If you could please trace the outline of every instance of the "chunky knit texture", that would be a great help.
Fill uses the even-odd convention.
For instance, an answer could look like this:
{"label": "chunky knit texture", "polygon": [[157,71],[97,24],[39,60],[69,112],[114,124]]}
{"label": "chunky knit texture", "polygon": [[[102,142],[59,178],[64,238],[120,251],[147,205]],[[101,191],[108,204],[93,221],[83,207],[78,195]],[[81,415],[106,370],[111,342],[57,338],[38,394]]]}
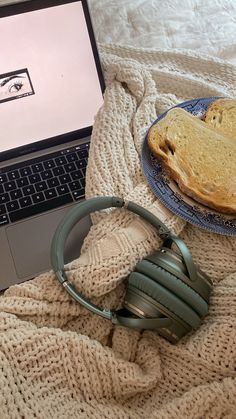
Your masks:
{"label": "chunky knit texture", "polygon": [[[185,337],[176,345],[170,344],[154,332],[129,330],[122,327],[112,326],[110,322],[90,313],[71,298],[56,280],[51,271],[21,285],[11,286],[0,299],[0,419],[18,418],[116,418],[157,418],[232,419],[236,416],[236,239],[210,233],[186,223],[165,208],[152,193],[143,175],[140,157],[140,151],[146,130],[159,113],[173,105],[190,98],[213,95],[236,97],[236,71],[234,67],[209,57],[172,51],[150,51],[100,45],[100,49],[107,85],[103,106],[98,113],[94,126],[87,175],[87,197],[102,195],[118,195],[136,202],[149,209],[185,240],[192,252],[194,259],[213,280],[214,286],[209,313],[198,330]],[[139,259],[160,246],[160,241],[153,228],[144,221],[123,209],[111,209],[93,214],[93,226],[85,241],[80,258],[67,265],[67,274],[82,293],[100,305],[114,309],[120,307],[124,293],[125,279]]]}

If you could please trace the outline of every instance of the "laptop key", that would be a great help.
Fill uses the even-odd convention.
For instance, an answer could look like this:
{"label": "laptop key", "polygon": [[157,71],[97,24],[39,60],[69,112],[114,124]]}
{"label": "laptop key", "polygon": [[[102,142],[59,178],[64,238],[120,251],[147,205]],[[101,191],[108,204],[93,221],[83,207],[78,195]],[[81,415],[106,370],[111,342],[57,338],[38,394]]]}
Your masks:
{"label": "laptop key", "polygon": [[6,204],[8,211],[9,212],[14,211],[18,209],[19,209],[19,205],[17,200],[13,201],[12,201]]}
{"label": "laptop key", "polygon": [[34,193],[35,193],[35,189],[33,185],[29,185],[27,186],[22,189],[24,196],[31,195]]}
{"label": "laptop key", "polygon": [[44,168],[46,170],[51,169],[55,167],[55,162],[52,160],[48,160],[45,162],[43,162]]}
{"label": "laptop key", "polygon": [[47,185],[45,181],[40,181],[42,182],[37,183],[34,185],[37,192],[43,191],[47,189],[48,189]]}
{"label": "laptop key", "polygon": [[67,154],[66,158],[68,162],[69,163],[73,162],[77,160],[78,160],[78,155],[77,157],[76,153],[72,153],[68,155]]}
{"label": "laptop key", "polygon": [[69,189],[67,185],[65,184],[60,186],[59,186],[56,188],[59,195],[63,195],[69,192]]}
{"label": "laptop key", "polygon": [[64,166],[66,172],[68,173],[76,170],[76,167],[74,163],[72,162],[73,163],[69,163]]}
{"label": "laptop key", "polygon": [[64,168],[61,166],[57,167],[56,167],[52,169],[52,170],[54,174],[54,176],[58,176],[61,175],[65,173]]}
{"label": "laptop key", "polygon": [[32,195],[32,199],[34,203],[36,203],[41,202],[45,200],[43,192],[39,192],[37,193]]}
{"label": "laptop key", "polygon": [[72,180],[76,180],[80,179],[84,177],[82,172],[81,170],[77,170],[77,171],[71,173]]}
{"label": "laptop key", "polygon": [[20,188],[24,186],[25,186],[29,185],[29,181],[27,177],[23,177],[21,178],[16,180],[17,186]]}
{"label": "laptop key", "polygon": [[42,163],[38,163],[33,165],[32,164],[32,169],[33,173],[37,173],[42,171],[44,170],[43,167]]}
{"label": "laptop key", "polygon": [[30,175],[29,178],[30,183],[33,184],[41,181],[41,178],[39,174],[38,173],[36,174]]}
{"label": "laptop key", "polygon": [[77,153],[79,158],[81,159],[89,157],[88,156],[88,150],[86,147],[86,149],[78,151]]}
{"label": "laptop key", "polygon": [[32,205],[32,201],[30,196],[26,196],[26,197],[20,199],[19,201],[20,205],[22,208]]}
{"label": "laptop key", "polygon": [[86,167],[87,165],[87,161],[84,159],[77,161],[74,163],[76,164],[78,169],[81,169]]}
{"label": "laptop key", "polygon": [[17,188],[15,181],[10,181],[12,182],[6,182],[4,185],[5,191],[8,192],[13,190]]}
{"label": "laptop key", "polygon": [[11,181],[19,178],[20,176],[19,171],[17,170],[13,170],[15,171],[9,172],[7,174],[9,181]]}
{"label": "laptop key", "polygon": [[44,180],[49,179],[53,177],[53,174],[51,170],[49,169],[50,170],[43,171],[41,174],[42,179]]}
{"label": "laptop key", "polygon": [[49,188],[53,188],[54,187],[59,186],[59,184],[60,184],[58,179],[56,178],[52,178],[48,180],[47,183]]}
{"label": "laptop key", "polygon": [[32,171],[30,167],[25,167],[19,170],[20,172],[20,174],[22,177],[31,175],[32,173]]}
{"label": "laptop key", "polygon": [[71,180],[70,174],[65,174],[61,176],[59,176],[60,183],[62,184],[66,184],[70,182]]}
{"label": "laptop key", "polygon": [[46,199],[48,199],[55,198],[57,195],[56,189],[55,188],[51,188],[51,189],[45,191],[45,195]]}
{"label": "laptop key", "polygon": [[19,221],[19,220],[27,218],[31,216],[39,214],[49,210],[51,210],[67,204],[73,202],[73,200],[70,194],[67,194],[62,196],[42,202],[35,205],[32,205],[28,207],[12,212],[9,215],[11,222]]}
{"label": "laptop key", "polygon": [[5,194],[1,194],[0,197],[0,205],[1,203],[5,203],[11,200],[10,199],[10,198],[8,193],[3,193]]}
{"label": "laptop key", "polygon": [[2,185],[0,183],[0,194],[4,193],[4,189]]}
{"label": "laptop key", "polygon": [[81,178],[83,179],[80,179],[80,183],[83,188],[85,188],[85,178]]}
{"label": "laptop key", "polygon": [[0,207],[0,216],[6,213],[6,209],[5,205],[1,204]]}
{"label": "laptop key", "polygon": [[70,182],[69,185],[70,190],[73,191],[80,189],[81,189],[81,185],[79,180],[75,180],[77,181]]}
{"label": "laptop key", "polygon": [[85,190],[83,189],[79,189],[81,190],[73,191],[72,193],[74,200],[78,200],[84,197],[85,197]]}
{"label": "laptop key", "polygon": [[7,215],[5,213],[4,215],[0,215],[0,226],[5,225],[9,223],[9,219]]}
{"label": "laptop key", "polygon": [[60,156],[62,157],[55,158],[56,165],[59,166],[64,165],[68,162],[66,162],[66,158],[64,156]]}
{"label": "laptop key", "polygon": [[6,174],[2,173],[4,174],[0,174],[0,184],[5,183],[7,180]]}
{"label": "laptop key", "polygon": [[83,175],[84,178],[86,175],[86,167],[84,168],[82,168],[81,171]]}
{"label": "laptop key", "polygon": [[15,189],[17,190],[10,191],[10,195],[12,200],[18,199],[22,197],[23,195],[22,196],[22,191],[19,189]]}

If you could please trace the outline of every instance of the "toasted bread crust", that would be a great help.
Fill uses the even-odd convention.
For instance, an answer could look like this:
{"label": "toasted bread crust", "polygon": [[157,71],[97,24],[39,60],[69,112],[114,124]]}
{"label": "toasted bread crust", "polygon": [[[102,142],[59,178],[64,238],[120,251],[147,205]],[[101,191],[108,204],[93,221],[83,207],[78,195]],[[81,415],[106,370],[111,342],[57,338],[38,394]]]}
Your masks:
{"label": "toasted bread crust", "polygon": [[207,124],[217,130],[221,132],[225,135],[227,135],[236,140],[236,100],[234,99],[224,98],[226,99],[218,99],[212,102],[209,106],[205,115],[204,119]]}
{"label": "toasted bread crust", "polygon": [[232,214],[236,214],[236,142],[230,138],[223,135],[217,132],[202,121],[182,109],[177,108],[168,112],[167,116],[150,128],[148,135],[148,143],[153,154],[159,158],[172,179],[176,181],[180,189],[186,194],[202,204],[221,212]]}

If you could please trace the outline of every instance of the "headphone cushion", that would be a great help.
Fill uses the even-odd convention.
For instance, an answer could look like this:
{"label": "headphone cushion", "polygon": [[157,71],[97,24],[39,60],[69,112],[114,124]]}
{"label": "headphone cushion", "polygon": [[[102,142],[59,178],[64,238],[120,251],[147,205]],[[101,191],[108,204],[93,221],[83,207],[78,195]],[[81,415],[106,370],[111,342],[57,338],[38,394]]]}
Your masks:
{"label": "headphone cushion", "polygon": [[202,320],[195,311],[183,301],[170,291],[150,278],[140,273],[136,272],[132,272],[129,277],[128,284],[136,288],[146,294],[178,317],[193,328],[197,328]]}
{"label": "headphone cushion", "polygon": [[186,284],[179,278],[165,269],[145,259],[144,259],[138,263],[135,269],[140,273],[151,278],[154,282],[158,283],[184,301],[194,310],[198,313],[200,317],[204,317],[208,312],[208,305],[206,301],[194,290],[190,286]]}

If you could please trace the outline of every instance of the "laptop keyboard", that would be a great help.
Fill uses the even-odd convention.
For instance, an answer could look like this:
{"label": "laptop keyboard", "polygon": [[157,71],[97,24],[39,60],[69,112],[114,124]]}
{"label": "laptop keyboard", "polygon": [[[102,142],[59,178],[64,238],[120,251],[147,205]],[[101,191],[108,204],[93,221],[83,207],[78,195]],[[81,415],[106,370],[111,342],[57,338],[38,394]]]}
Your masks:
{"label": "laptop keyboard", "polygon": [[44,156],[38,157],[22,163],[16,164],[0,170],[0,226],[21,220],[40,213],[77,201],[85,196],[85,176],[88,157],[89,143],[63,150]]}

